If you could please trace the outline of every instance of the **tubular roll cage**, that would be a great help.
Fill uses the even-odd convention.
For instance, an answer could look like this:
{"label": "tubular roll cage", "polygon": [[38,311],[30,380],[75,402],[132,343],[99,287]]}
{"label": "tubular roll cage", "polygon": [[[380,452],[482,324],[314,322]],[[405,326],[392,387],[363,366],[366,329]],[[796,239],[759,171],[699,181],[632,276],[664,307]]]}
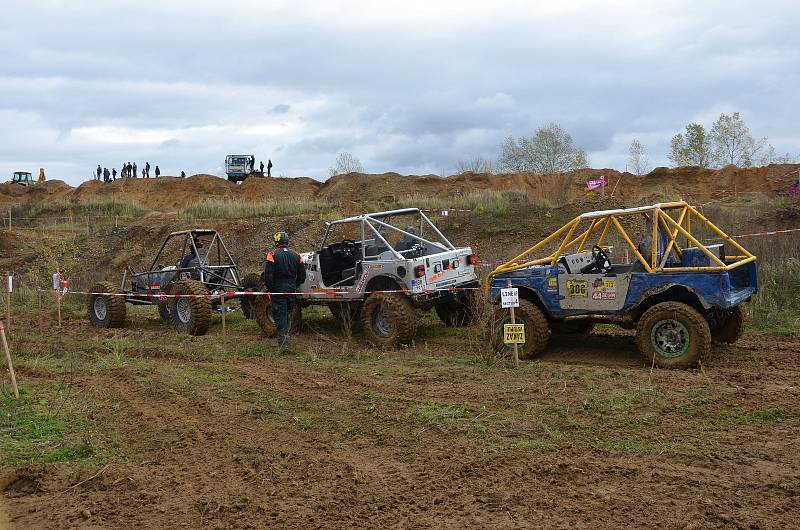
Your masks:
{"label": "tubular roll cage", "polygon": [[[173,232],[167,236],[155,256],[148,270],[141,272],[135,273],[129,264],[121,279],[120,289],[125,292],[125,285],[128,279],[134,279],[143,277],[148,278],[154,274],[162,272],[159,266],[160,258],[170,240],[176,237],[183,236],[183,243],[181,247],[181,256],[185,255],[190,248],[192,253],[199,258],[201,254],[197,248],[194,241],[195,236],[213,236],[208,245],[209,253],[216,242],[217,263],[223,263],[223,257],[228,264],[222,265],[208,265],[209,255],[205,254],[205,259],[198,259],[197,267],[182,268],[178,267],[170,272],[177,273],[199,270],[200,274],[200,281],[214,287],[226,290],[231,289],[238,289],[240,280],[236,264],[219,234],[215,229],[193,229]],[[227,271],[231,272],[231,280],[227,276]]]}
{"label": "tubular roll cage", "polygon": [[[756,260],[756,257],[685,201],[678,201],[634,208],[591,212],[580,215],[555,232],[521,254],[496,268],[487,278],[487,286],[496,275],[538,265],[555,265],[559,258],[573,248],[578,252],[583,252],[593,234],[600,232],[596,245],[602,247],[612,226],[629,246],[636,259],[648,273],[667,272],[695,272],[728,271]],[[643,256],[618,219],[639,215],[650,216],[653,231],[651,249]],[[699,221],[738,251],[738,255],[726,256],[723,261],[692,234],[692,220]],[[690,243],[710,259],[712,266],[665,266],[672,250],[680,257]],[[531,255],[549,243],[561,240],[557,250],[545,257],[530,260]],[[659,226],[669,239],[659,261]],[[686,245],[682,249],[678,242],[678,235],[685,237]],[[586,220],[590,225],[582,232],[577,231]]]}
{"label": "tubular roll cage", "polygon": [[[352,223],[360,223],[361,234],[361,241],[367,241],[367,235],[373,236],[384,244],[394,254],[396,259],[404,260],[406,258],[392,247],[380,231],[381,228],[396,232],[415,241],[432,245],[438,247],[442,247],[442,250],[456,250],[456,248],[418,207],[401,209],[361,215],[325,223],[326,229],[320,247],[325,245],[333,229],[336,225]],[[419,215],[418,222],[419,235],[413,234],[399,228],[381,220],[395,216],[412,215]],[[427,226],[441,239],[441,243],[423,238],[425,225]],[[365,256],[365,246],[362,245],[362,260],[366,261],[371,259],[376,260],[377,256]],[[367,227],[371,233],[367,233]]]}

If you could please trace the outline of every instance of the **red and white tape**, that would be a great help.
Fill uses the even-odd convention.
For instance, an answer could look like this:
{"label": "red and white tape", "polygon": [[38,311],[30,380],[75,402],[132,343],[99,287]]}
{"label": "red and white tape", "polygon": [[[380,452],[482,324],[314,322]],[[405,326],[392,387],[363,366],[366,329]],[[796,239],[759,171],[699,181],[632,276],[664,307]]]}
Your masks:
{"label": "red and white tape", "polygon": [[[68,294],[79,295],[89,295],[134,298],[153,300],[165,300],[173,298],[194,298],[217,299],[223,297],[228,298],[257,297],[315,295],[343,296],[352,292],[348,291],[330,290],[315,290],[317,291],[279,292],[244,291],[228,291],[223,293],[198,295],[192,294],[137,293],[117,293],[72,291]],[[406,289],[367,291],[359,294],[394,293],[417,294],[427,294],[437,292],[457,292],[481,289],[479,287],[450,287],[441,288],[414,290]]]}

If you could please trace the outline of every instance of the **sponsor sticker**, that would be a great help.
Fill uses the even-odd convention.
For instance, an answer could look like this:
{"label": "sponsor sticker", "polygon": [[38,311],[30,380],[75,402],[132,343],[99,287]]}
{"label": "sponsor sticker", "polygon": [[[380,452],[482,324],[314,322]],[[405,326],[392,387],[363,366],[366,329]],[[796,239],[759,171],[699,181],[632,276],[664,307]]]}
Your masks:
{"label": "sponsor sticker", "polygon": [[356,289],[356,292],[362,292],[364,291],[368,276],[368,272],[364,271],[362,274]]}
{"label": "sponsor sticker", "polygon": [[547,287],[548,291],[557,291],[558,285],[558,281],[556,277],[552,277],[548,279],[548,282]]}
{"label": "sponsor sticker", "polygon": [[594,281],[592,286],[593,290],[591,298],[594,300],[616,300],[616,279],[605,279],[599,278]]}

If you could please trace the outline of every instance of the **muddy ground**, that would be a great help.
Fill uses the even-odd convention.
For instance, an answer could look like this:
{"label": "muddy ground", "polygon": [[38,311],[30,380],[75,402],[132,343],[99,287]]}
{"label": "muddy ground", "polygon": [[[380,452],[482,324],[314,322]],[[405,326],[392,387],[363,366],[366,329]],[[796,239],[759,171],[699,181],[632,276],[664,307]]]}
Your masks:
{"label": "muddy ground", "polygon": [[[164,528],[531,527],[787,528],[796,525],[800,502],[800,338],[749,334],[736,346],[718,347],[698,371],[652,370],[637,354],[632,335],[606,327],[587,337],[554,338],[548,353],[515,369],[504,361],[485,361],[478,330],[450,330],[424,315],[416,347],[397,352],[365,350],[358,334],[350,340],[322,309],[307,312],[302,333],[294,342],[295,355],[280,356],[270,342],[260,337],[255,323],[233,316],[225,339],[217,321],[205,338],[178,336],[146,310],[136,311],[123,331],[94,331],[74,310],[60,335],[47,317],[41,331],[35,318],[20,319],[12,341],[24,394],[18,403],[4,395],[2,497],[12,528]],[[48,438],[40,422],[63,419],[61,432]]]}

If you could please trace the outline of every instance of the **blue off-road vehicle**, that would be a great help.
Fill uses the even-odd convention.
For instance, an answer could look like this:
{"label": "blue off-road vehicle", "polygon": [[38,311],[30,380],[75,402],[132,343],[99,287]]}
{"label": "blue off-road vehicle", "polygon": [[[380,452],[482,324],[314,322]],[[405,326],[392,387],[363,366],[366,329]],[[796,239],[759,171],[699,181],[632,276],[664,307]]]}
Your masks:
{"label": "blue off-road vehicle", "polygon": [[[757,292],[756,257],[712,223],[693,207],[682,201],[635,208],[583,213],[526,251],[493,271],[485,281],[493,307],[489,331],[490,341],[497,352],[506,351],[504,325],[511,322],[510,310],[500,308],[500,290],[509,287],[518,288],[519,306],[515,312],[516,322],[524,325],[524,344],[520,345],[521,356],[531,356],[544,351],[551,334],[589,333],[596,322],[635,328],[638,348],[647,361],[666,368],[685,368],[693,365],[710,350],[712,342],[734,343],[744,330],[743,304]],[[703,235],[722,243],[709,245]]]}

